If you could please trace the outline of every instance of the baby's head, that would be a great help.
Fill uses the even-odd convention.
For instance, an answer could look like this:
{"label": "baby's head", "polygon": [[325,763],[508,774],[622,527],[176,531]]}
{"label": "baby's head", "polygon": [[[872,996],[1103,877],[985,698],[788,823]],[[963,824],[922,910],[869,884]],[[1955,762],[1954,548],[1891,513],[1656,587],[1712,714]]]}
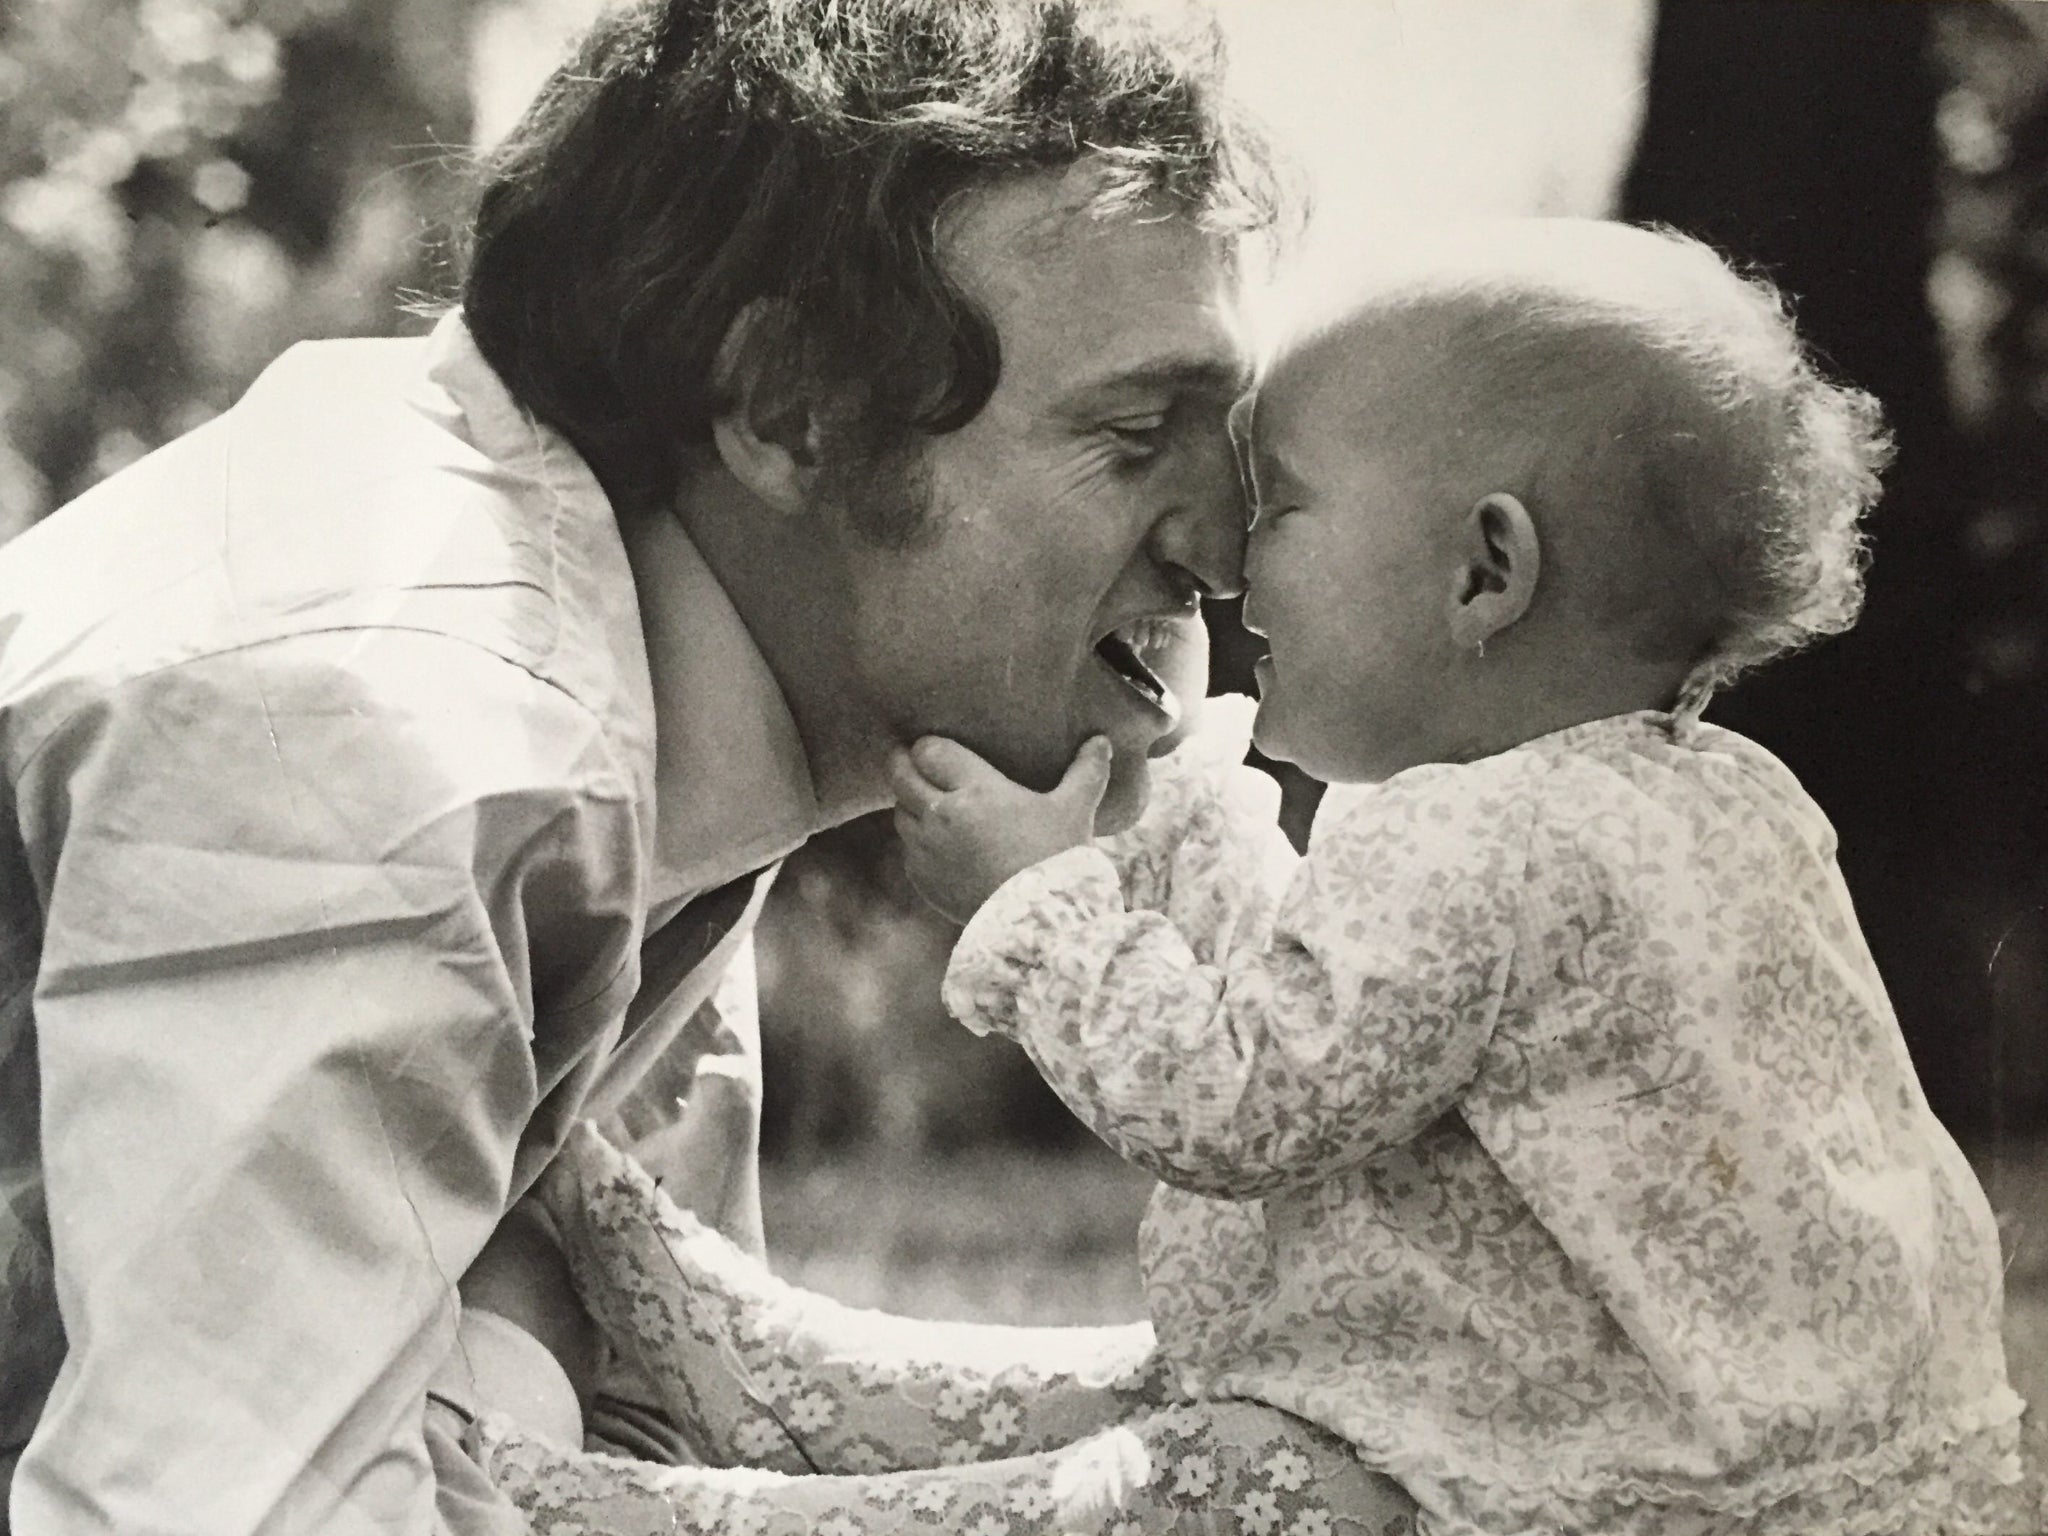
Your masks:
{"label": "baby's head", "polygon": [[1260,667],[1259,745],[1325,779],[1376,780],[1421,762],[1467,760],[1588,718],[1695,704],[1738,672],[1851,624],[1860,605],[1863,550],[1857,522],[1875,498],[1889,449],[1873,399],[1825,380],[1803,348],[1774,289],[1736,274],[1705,246],[1677,235],[1584,220],[1527,220],[1447,231],[1385,259],[1341,303],[1294,322],[1247,415],[1257,514],[1247,552],[1246,622],[1267,635],[1272,654]]}

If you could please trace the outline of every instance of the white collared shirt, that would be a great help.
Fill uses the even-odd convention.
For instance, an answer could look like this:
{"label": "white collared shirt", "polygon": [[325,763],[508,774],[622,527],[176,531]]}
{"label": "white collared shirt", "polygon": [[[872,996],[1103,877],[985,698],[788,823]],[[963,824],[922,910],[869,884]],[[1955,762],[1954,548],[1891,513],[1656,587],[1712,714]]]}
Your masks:
{"label": "white collared shirt", "polygon": [[292,348],[229,413],[109,480],[0,551],[0,762],[11,813],[0,827],[0,1483],[12,1463],[12,1525],[26,1533],[491,1529],[511,1513],[477,1490],[448,1488],[447,1449],[423,1426],[424,1390],[456,1332],[455,1281],[578,1115],[611,1106],[717,979],[709,962],[636,1023],[634,1052],[618,1051],[649,919],[792,849],[818,819],[806,764],[779,691],[717,583],[700,567],[643,618],[614,512],[582,459],[513,402],[453,315],[426,341],[331,341]]}

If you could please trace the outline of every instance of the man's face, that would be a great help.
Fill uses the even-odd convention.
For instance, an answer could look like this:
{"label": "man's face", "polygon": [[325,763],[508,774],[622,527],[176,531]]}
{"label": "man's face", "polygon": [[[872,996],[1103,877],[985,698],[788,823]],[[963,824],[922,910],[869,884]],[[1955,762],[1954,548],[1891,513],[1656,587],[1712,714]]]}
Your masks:
{"label": "man's face", "polygon": [[1240,581],[1245,509],[1227,432],[1228,410],[1245,382],[1245,362],[1225,316],[1229,294],[1222,248],[1183,219],[1135,214],[1100,220],[1083,208],[1088,173],[1082,168],[980,191],[954,216],[941,249],[950,274],[993,320],[1001,349],[1001,379],[985,408],[962,429],[929,441],[921,465],[930,496],[928,533],[907,547],[857,549],[851,560],[853,673],[894,741],[941,733],[961,741],[1022,782],[1049,789],[1089,735],[1108,734],[1116,764],[1097,826],[1107,832],[1134,819],[1144,802],[1147,752],[1206,689],[1198,595],[1234,591]]}

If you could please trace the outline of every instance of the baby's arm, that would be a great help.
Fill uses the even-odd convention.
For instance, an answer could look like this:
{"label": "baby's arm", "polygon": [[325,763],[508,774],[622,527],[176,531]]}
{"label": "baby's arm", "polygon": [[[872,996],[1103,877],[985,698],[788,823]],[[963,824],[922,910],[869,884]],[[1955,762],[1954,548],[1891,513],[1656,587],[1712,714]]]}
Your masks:
{"label": "baby's arm", "polygon": [[1279,898],[1300,862],[1279,826],[1280,788],[1271,776],[1243,765],[1250,745],[1254,700],[1227,694],[1205,701],[1199,728],[1170,755],[1150,762],[1150,793],[1141,819],[1128,830],[1095,841],[1117,872],[1127,908],[1164,913],[1205,962],[1241,945],[1264,942]]}
{"label": "baby's arm", "polygon": [[[1366,795],[1349,815],[1319,829],[1316,846],[1291,883],[1269,932],[1241,923],[1231,949],[1207,957],[1162,913],[1130,910],[1111,862],[1095,847],[1074,847],[1009,879],[969,922],[948,969],[945,1000],[963,1023],[1017,1038],[1070,1107],[1122,1153],[1172,1183],[1207,1194],[1246,1199],[1326,1175],[1410,1138],[1455,1103],[1478,1067],[1507,984],[1530,815],[1528,797],[1498,777],[1462,767],[1413,772]],[[1256,885],[1253,873],[1220,861],[1205,873],[1212,884]]]}

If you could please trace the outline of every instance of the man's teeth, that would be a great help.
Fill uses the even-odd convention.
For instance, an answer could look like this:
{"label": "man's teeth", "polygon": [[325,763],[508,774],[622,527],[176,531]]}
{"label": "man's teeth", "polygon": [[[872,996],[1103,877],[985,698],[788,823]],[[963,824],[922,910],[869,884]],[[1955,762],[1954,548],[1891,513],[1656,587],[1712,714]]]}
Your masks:
{"label": "man's teeth", "polygon": [[1097,651],[1126,684],[1156,708],[1172,715],[1179,715],[1179,705],[1171,690],[1147,663],[1146,658],[1171,644],[1176,637],[1176,626],[1170,621],[1155,619],[1139,619],[1118,627],[1098,643]]}
{"label": "man's teeth", "polygon": [[1154,617],[1137,619],[1119,627],[1113,633],[1123,640],[1141,658],[1166,648],[1178,638],[1180,626],[1176,621]]}

